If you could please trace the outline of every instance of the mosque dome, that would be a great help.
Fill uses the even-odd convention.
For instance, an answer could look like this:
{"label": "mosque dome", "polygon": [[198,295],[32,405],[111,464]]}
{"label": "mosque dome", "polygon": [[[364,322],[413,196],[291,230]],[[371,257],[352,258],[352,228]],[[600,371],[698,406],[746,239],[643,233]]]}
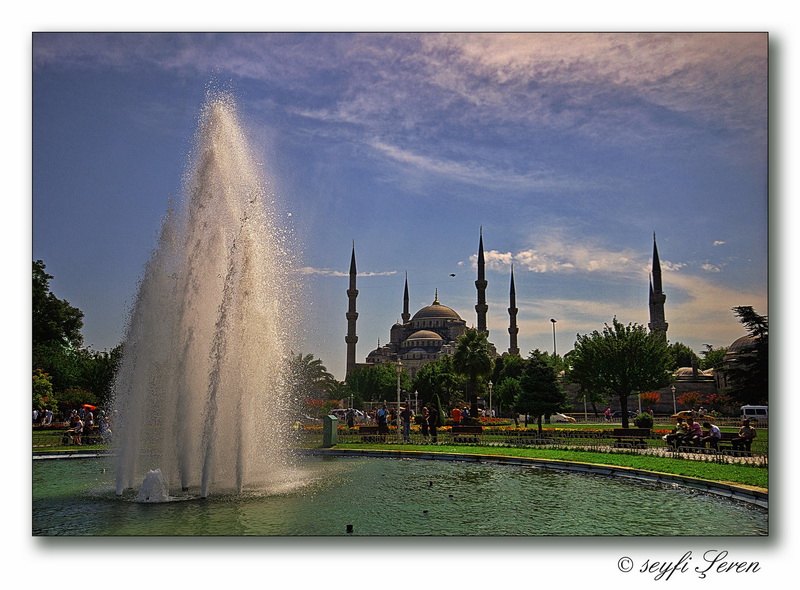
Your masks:
{"label": "mosque dome", "polygon": [[756,343],[757,337],[753,335],[747,335],[739,338],[734,341],[728,348],[727,353],[737,353],[747,351],[755,347]]}
{"label": "mosque dome", "polygon": [[432,304],[421,309],[412,317],[412,321],[418,320],[441,319],[460,320],[462,319],[456,311],[451,308],[444,305],[440,304],[437,298]]}

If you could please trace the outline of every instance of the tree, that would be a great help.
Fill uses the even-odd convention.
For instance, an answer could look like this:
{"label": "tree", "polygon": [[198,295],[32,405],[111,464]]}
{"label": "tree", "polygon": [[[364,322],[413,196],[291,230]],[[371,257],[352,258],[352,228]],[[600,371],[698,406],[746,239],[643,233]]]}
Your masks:
{"label": "tree", "polygon": [[672,360],[670,368],[673,370],[683,367],[692,367],[694,362],[697,358],[697,356],[691,348],[679,342],[677,342],[670,345],[669,347]]}
{"label": "tree", "polygon": [[33,372],[32,403],[33,408],[40,410],[46,409],[57,410],[57,404],[53,392],[51,380],[49,375],[38,369]]}
{"label": "tree", "polygon": [[643,406],[648,410],[656,405],[660,400],[660,394],[655,391],[641,393],[639,396]]}
{"label": "tree", "polygon": [[649,333],[645,327],[637,324],[624,325],[614,317],[611,327],[606,323],[602,332],[595,331],[586,335],[578,335],[571,361],[571,378],[585,390],[598,392],[618,398],[622,415],[622,426],[626,429],[629,425],[627,406],[628,397],[642,391],[659,389],[668,385],[671,381],[670,365],[671,357],[667,343],[655,333]]}
{"label": "tree", "polygon": [[82,345],[83,312],[77,308],[70,305],[67,301],[58,299],[50,290],[49,280],[55,277],[44,272],[46,267],[42,260],[33,261],[32,339],[34,348],[51,343],[56,343],[64,347],[76,348]]}
{"label": "tree", "polygon": [[443,355],[438,359],[424,365],[417,370],[413,383],[413,390],[418,392],[420,403],[424,405],[434,399],[434,395],[438,394],[446,407],[451,407],[460,401],[460,391],[463,391],[464,381],[462,377],[456,373],[453,364],[453,357],[449,355]]}
{"label": "tree", "polygon": [[332,374],[328,372],[322,361],[311,354],[291,353],[289,360],[289,373],[293,390],[303,397],[323,398],[327,397],[335,380]]}
{"label": "tree", "polygon": [[552,414],[558,412],[566,401],[566,396],[559,383],[556,372],[547,356],[537,349],[530,353],[519,381],[519,392],[515,401],[515,410],[525,414],[537,416],[538,431],[542,431],[542,415],[549,417]]}
{"label": "tree", "polygon": [[471,407],[470,412],[471,416],[478,416],[477,398],[478,394],[478,383],[479,379],[490,375],[493,367],[492,352],[486,333],[473,329],[467,329],[463,335],[459,337],[453,360],[454,369],[467,378],[467,389]]}
{"label": "tree", "polygon": [[498,406],[502,413],[503,407],[507,408],[514,409],[516,400],[521,392],[521,386],[518,378],[508,377],[499,382],[494,388],[494,397]]}
{"label": "tree", "polygon": [[[354,368],[347,377],[346,383],[351,390],[362,399],[366,401],[375,401],[392,400],[396,399],[397,380],[396,365],[392,363],[383,363],[375,365]],[[402,371],[400,377],[402,390],[411,391],[411,380],[409,375],[406,371]]]}
{"label": "tree", "polygon": [[726,392],[727,396],[741,404],[766,404],[768,400],[768,317],[757,314],[752,306],[739,306],[732,309],[753,339],[753,345],[751,349],[738,354],[735,359],[729,359],[726,369],[728,382],[731,386]]}
{"label": "tree", "polygon": [[699,365],[701,370],[713,369],[718,370],[723,366],[724,357],[727,352],[727,347],[723,347],[715,348],[708,344],[705,344],[706,350],[701,351],[702,358]]}
{"label": "tree", "polygon": [[597,416],[599,415],[598,404],[606,405],[608,401],[607,395],[600,391],[585,388],[573,377],[572,370],[572,363],[575,356],[575,351],[571,350],[563,356],[565,371],[565,381],[572,383],[577,383],[579,386],[579,397],[584,399],[591,405],[593,413]]}
{"label": "tree", "polygon": [[691,392],[686,392],[678,396],[677,400],[680,404],[684,406],[692,409],[696,408],[700,405],[701,399],[701,395],[699,391],[689,391]]}

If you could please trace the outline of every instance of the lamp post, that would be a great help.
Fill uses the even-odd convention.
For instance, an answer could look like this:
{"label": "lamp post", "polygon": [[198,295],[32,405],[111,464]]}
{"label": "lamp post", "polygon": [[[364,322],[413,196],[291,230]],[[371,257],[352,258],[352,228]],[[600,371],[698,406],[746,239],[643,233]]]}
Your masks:
{"label": "lamp post", "polygon": [[671,389],[673,400],[673,413],[675,414],[677,413],[676,400],[675,396],[676,390],[674,383],[671,387]]}
{"label": "lamp post", "polygon": [[556,355],[556,324],[557,320],[551,318],[550,320],[552,324],[553,334],[554,354],[555,357]]}
{"label": "lamp post", "polygon": [[415,397],[415,415],[419,413],[418,408],[418,392],[416,389],[414,393]]}
{"label": "lamp post", "polygon": [[491,380],[488,382],[489,396],[489,413],[488,417],[492,417],[492,398],[493,384]]}
{"label": "lamp post", "polygon": [[402,364],[399,358],[396,365],[397,379],[397,396],[396,419],[396,423],[398,440],[402,439],[401,438],[400,411],[400,401],[401,397],[400,382],[400,378],[402,371]]}

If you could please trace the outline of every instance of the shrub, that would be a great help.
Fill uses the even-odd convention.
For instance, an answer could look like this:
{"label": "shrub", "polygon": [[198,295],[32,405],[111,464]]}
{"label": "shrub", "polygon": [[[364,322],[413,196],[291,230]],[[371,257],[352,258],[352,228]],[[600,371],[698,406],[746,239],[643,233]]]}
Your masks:
{"label": "shrub", "polygon": [[654,421],[653,420],[653,416],[647,412],[643,412],[638,415],[633,421],[635,426],[639,428],[645,428],[652,429]]}

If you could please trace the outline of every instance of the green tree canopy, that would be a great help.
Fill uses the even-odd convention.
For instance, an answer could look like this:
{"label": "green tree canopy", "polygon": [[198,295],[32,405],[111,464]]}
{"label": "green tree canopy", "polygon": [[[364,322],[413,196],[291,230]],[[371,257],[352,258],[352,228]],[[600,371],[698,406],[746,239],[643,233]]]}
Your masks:
{"label": "green tree canopy", "polygon": [[676,342],[668,346],[672,359],[670,368],[673,370],[684,367],[691,367],[693,362],[697,359],[697,356],[692,349],[680,342]]}
{"label": "green tree canopy", "polygon": [[71,305],[65,300],[58,299],[50,290],[49,280],[54,277],[45,272],[46,267],[42,260],[33,261],[32,316],[32,338],[34,347],[56,343],[61,346],[73,348],[81,346],[83,339],[81,333],[84,315],[82,311]]}
{"label": "green tree canopy", "polygon": [[[397,382],[396,364],[391,363],[383,363],[364,367],[357,367],[351,371],[346,380],[348,387],[363,400],[370,401],[394,400],[396,398]],[[412,391],[410,375],[404,370],[400,376],[400,383],[401,389],[407,392]]]}
{"label": "green tree canopy", "polygon": [[558,381],[557,375],[550,358],[537,349],[530,353],[519,381],[520,390],[515,401],[515,409],[523,414],[536,416],[539,431],[542,431],[542,416],[549,416],[559,411],[566,401],[566,396]]}
{"label": "green tree canopy", "polygon": [[649,390],[656,390],[669,385],[672,379],[670,369],[672,360],[667,343],[656,334],[648,333],[645,327],[637,324],[624,325],[614,317],[611,327],[606,323],[603,330],[584,335],[578,334],[571,361],[571,379],[587,391],[599,392],[607,396],[618,397],[622,414],[622,426],[628,428],[627,400],[629,395]]}
{"label": "green tree canopy", "polygon": [[757,314],[752,306],[739,306],[732,308],[735,314],[746,328],[754,343],[752,349],[743,351],[726,366],[727,378],[730,386],[726,393],[728,397],[740,404],[766,404],[768,400],[768,317]]}
{"label": "green tree canopy", "polygon": [[454,368],[453,357],[449,355],[444,355],[437,359],[422,366],[416,373],[413,383],[413,391],[418,392],[420,404],[426,404],[434,399],[434,395],[438,394],[441,401],[448,408],[460,401],[460,394],[464,386],[464,380],[461,375],[457,374]]}
{"label": "green tree canopy", "polygon": [[706,349],[701,352],[702,357],[700,361],[700,369],[705,370],[712,369],[719,370],[723,365],[724,357],[727,351],[727,347],[721,347],[715,348],[711,345],[705,344]]}
{"label": "green tree canopy", "polygon": [[320,359],[311,354],[291,353],[289,359],[289,373],[293,390],[302,397],[323,399],[328,397],[335,379],[327,370]]}
{"label": "green tree canopy", "polygon": [[458,339],[453,360],[455,370],[467,378],[467,388],[471,406],[470,413],[473,417],[478,415],[477,399],[478,393],[478,380],[490,376],[493,368],[493,353],[486,334],[475,329],[467,329],[463,335]]}

